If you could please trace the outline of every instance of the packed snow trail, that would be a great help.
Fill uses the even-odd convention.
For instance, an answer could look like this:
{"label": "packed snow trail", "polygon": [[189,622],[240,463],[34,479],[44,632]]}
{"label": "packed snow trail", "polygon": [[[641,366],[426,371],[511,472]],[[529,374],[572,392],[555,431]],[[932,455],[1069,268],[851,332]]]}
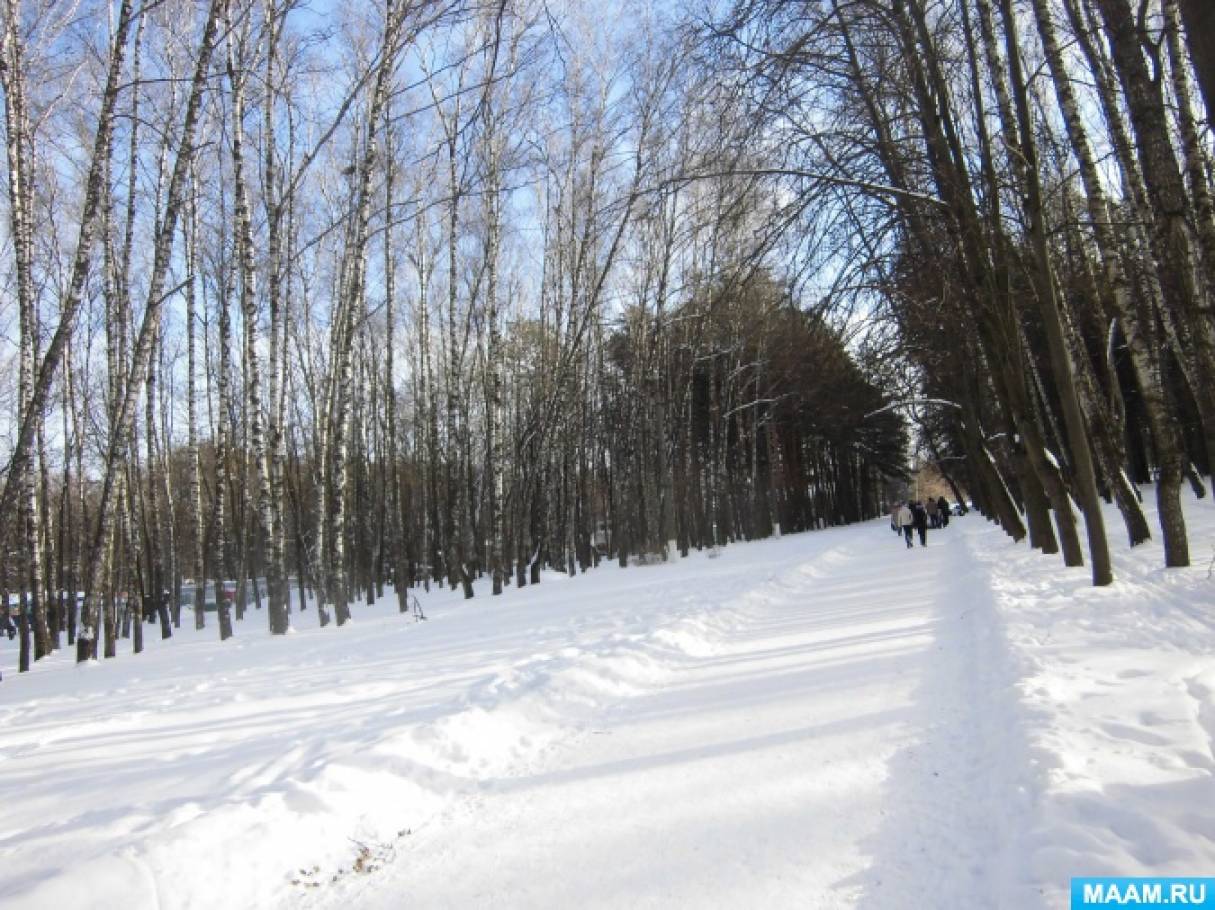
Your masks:
{"label": "packed snow trail", "polygon": [[958,577],[970,569],[957,531],[929,532],[929,546],[910,549],[873,523],[863,537],[852,530],[801,536],[781,546],[797,562],[717,608],[736,608],[732,629],[689,643],[689,652],[664,685],[615,703],[594,720],[594,727],[515,774],[484,779],[478,792],[411,836],[393,863],[376,875],[354,881],[321,903],[375,908],[416,907],[958,907],[997,890],[1005,847],[1017,833],[1015,763],[1005,719],[980,702],[1004,658],[989,603],[957,603]]}
{"label": "packed snow trail", "polygon": [[[226,643],[185,623],[171,641],[148,640],[146,652],[75,667],[66,648],[17,675],[15,646],[0,643],[0,909],[61,907],[148,910],[395,908],[805,907],[1063,910],[1070,875],[1209,875],[1215,868],[1215,623],[1208,566],[1163,570],[1160,543],[1114,548],[1117,583],[1092,589],[1087,573],[1014,543],[979,516],[969,516],[908,551],[882,521],[732,546],[659,565],[621,570],[610,564],[574,579],[547,573],[543,584],[466,601],[455,591],[419,592],[431,621],[416,624],[397,612],[392,592],[341,628],[316,628],[314,609],[293,613],[294,635],[270,637],[257,613]],[[1215,553],[1215,508],[1190,500],[1186,516],[1194,553]]]}
{"label": "packed snow trail", "polygon": [[[683,906],[750,906],[753,893],[805,905],[851,905],[882,897],[886,874],[900,880],[901,837],[950,831],[958,809],[976,794],[946,788],[937,778],[968,754],[969,745],[927,738],[934,725],[961,715],[922,703],[931,674],[967,663],[940,643],[953,532],[931,534],[931,547],[908,550],[885,528],[872,524],[732,546],[665,565],[621,570],[610,564],[576,579],[551,574],[542,585],[470,601],[436,590],[426,600],[430,623],[409,624],[387,599],[341,630],[309,628],[314,612],[296,613],[297,634],[276,639],[243,626],[229,643],[189,629],[139,655],[74,668],[66,651],[5,682],[0,705],[0,895],[6,910],[54,906],[160,908],[340,906],[349,900],[395,906],[403,892],[416,896],[418,906],[564,906],[570,900],[601,906],[678,900]],[[935,749],[944,763],[917,774],[903,753]],[[901,876],[956,878],[958,855],[940,856],[941,868]],[[913,802],[926,794],[947,803],[924,818]],[[947,700],[969,690],[940,685]]]}

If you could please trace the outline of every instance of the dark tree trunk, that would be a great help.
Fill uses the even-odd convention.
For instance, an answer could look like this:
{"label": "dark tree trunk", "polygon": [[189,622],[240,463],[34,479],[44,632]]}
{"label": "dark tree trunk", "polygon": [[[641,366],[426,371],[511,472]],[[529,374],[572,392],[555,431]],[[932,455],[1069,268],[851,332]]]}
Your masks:
{"label": "dark tree trunk", "polygon": [[1185,28],[1187,45],[1206,108],[1208,124],[1215,125],[1215,4],[1208,0],[1177,0]]}

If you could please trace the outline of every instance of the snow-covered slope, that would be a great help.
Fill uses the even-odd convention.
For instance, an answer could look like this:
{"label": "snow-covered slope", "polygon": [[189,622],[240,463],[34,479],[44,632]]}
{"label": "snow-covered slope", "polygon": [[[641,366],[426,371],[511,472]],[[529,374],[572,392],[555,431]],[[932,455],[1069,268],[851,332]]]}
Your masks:
{"label": "snow-covered slope", "polygon": [[730,547],[668,565],[547,577],[542,585],[465,602],[447,591],[422,596],[430,621],[414,624],[387,605],[360,608],[353,625],[317,630],[311,610],[294,615],[296,634],[272,640],[257,615],[227,644],[190,630],[143,653],[76,669],[65,653],[18,677],[11,643],[0,650],[0,906],[6,907],[862,907],[1063,907],[1069,876],[1088,874],[1205,874],[1215,867],[1215,622],[1207,566],[1215,539],[1215,507],[1204,501],[1189,508],[1195,569],[1164,571],[1156,544],[1131,552],[1115,545],[1118,584],[1091,590],[1086,574],[1012,544],[977,516],[967,516],[910,551],[881,522]]}

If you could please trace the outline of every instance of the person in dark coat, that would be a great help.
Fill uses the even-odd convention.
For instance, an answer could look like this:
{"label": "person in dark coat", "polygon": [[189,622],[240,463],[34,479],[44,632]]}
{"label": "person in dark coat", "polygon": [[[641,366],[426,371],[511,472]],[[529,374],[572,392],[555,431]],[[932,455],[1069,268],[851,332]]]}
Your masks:
{"label": "person in dark coat", "polygon": [[917,501],[912,504],[911,509],[913,520],[913,525],[918,534],[921,546],[926,546],[926,537],[928,526],[928,517],[927,512],[923,504]]}
{"label": "person in dark coat", "polygon": [[948,525],[950,516],[950,506],[947,499],[942,495],[938,500],[937,504],[940,523],[941,527],[945,527]]}

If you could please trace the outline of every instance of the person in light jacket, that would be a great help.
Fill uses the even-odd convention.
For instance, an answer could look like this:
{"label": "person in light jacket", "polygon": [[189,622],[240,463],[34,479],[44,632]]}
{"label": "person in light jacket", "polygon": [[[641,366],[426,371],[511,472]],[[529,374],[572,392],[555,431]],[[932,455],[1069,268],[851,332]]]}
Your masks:
{"label": "person in light jacket", "polygon": [[898,511],[897,518],[898,523],[903,533],[907,548],[913,548],[912,535],[914,518],[908,502],[900,506]]}

